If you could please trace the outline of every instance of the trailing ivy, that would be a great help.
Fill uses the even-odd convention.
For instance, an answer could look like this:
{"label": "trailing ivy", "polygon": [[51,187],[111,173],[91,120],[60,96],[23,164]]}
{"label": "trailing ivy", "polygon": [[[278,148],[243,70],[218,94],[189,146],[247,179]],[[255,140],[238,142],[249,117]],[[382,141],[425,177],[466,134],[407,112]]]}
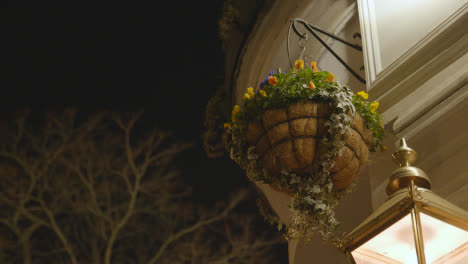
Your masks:
{"label": "trailing ivy", "polygon": [[[344,143],[342,137],[346,131],[350,129],[352,118],[356,112],[362,116],[368,129],[372,131],[373,141],[369,151],[374,152],[381,144],[385,129],[382,123],[382,117],[376,110],[379,102],[366,102],[368,95],[364,92],[360,92],[356,95],[346,86],[334,81],[334,75],[326,71],[318,72],[314,61],[311,68],[303,68],[303,61],[298,60],[294,69],[288,72],[271,71],[255,91],[252,87],[248,88],[244,98],[242,107],[235,105],[232,113],[231,122],[225,124],[226,131],[224,139],[231,158],[245,171],[250,180],[273,184],[283,189],[292,191],[294,199],[291,208],[293,217],[292,222],[287,228],[286,237],[309,239],[314,233],[319,232],[325,240],[333,241],[337,239],[335,231],[339,224],[334,215],[334,209],[342,197],[355,189],[354,183],[344,189],[339,190],[334,188],[330,173],[335,157],[341,155],[344,150]],[[310,101],[328,104],[332,110],[331,116],[324,126],[328,129],[327,136],[323,138],[323,142],[328,146],[328,151],[323,159],[306,175],[297,175],[291,172],[286,168],[278,175],[273,173],[263,166],[254,147],[247,144],[245,135],[249,124],[260,119],[265,112],[271,109],[281,108],[305,101]]]}

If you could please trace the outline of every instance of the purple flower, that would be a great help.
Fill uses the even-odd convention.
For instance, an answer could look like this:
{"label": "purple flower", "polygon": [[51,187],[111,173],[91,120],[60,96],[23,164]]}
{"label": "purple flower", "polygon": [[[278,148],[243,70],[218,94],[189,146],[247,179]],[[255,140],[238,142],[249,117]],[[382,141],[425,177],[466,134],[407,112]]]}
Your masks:
{"label": "purple flower", "polygon": [[[274,72],[275,74],[274,70],[271,70],[268,74],[265,79],[260,82],[259,87],[261,89],[266,85],[268,84],[269,78],[271,76],[273,76]],[[278,71],[280,70],[279,68]]]}

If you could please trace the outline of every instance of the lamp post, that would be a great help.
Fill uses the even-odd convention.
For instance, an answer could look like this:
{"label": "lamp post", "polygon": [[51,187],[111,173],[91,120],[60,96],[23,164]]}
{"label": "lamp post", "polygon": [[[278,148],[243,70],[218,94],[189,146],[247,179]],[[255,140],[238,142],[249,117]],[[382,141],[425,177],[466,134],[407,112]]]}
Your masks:
{"label": "lamp post", "polygon": [[417,156],[415,151],[407,146],[406,142],[403,137],[399,142],[399,146],[392,155],[393,161],[401,167],[394,171],[388,181],[386,191],[389,196],[385,203],[375,210],[369,217],[350,233],[346,236],[341,247],[351,263],[360,264],[414,264],[457,264],[468,263],[468,212],[454,205],[433,193],[431,189],[431,182],[423,171],[410,165],[415,161]]}

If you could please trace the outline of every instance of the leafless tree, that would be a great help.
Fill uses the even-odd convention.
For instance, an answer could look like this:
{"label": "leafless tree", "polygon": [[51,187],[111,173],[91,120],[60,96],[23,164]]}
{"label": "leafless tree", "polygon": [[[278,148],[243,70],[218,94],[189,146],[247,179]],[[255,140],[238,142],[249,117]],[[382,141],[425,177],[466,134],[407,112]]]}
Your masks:
{"label": "leafless tree", "polygon": [[106,113],[84,116],[70,109],[60,114],[48,114],[41,121],[23,115],[8,123],[2,125],[3,138],[0,142],[0,263],[69,263],[116,264],[135,263],[273,263],[271,249],[283,241],[276,236],[255,232],[252,222],[254,217],[236,213],[234,209],[247,200],[249,193],[245,190],[237,192],[228,200],[212,208],[203,207],[192,200],[190,187],[184,185],[178,169],[174,167],[174,158],[191,145],[173,142],[169,134],[158,130],[146,131],[135,126],[140,114],[124,116]]}

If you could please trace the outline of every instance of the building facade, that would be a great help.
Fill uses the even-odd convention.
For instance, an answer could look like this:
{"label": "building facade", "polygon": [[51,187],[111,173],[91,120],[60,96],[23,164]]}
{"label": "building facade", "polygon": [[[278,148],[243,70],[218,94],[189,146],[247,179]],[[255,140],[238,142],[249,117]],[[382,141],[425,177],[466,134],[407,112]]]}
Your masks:
{"label": "building facade", "polygon": [[[387,179],[396,167],[391,160],[391,153],[398,138],[405,137],[410,146],[420,154],[416,166],[425,171],[432,181],[434,192],[456,205],[468,210],[468,91],[468,0],[435,1],[333,0],[291,0],[287,1],[265,1],[258,5],[247,2],[238,6],[240,13],[239,21],[249,26],[247,31],[233,30],[226,43],[226,81],[224,90],[232,104],[240,104],[248,86],[256,86],[273,68],[289,69],[290,65],[287,49],[290,19],[299,18],[349,41],[363,46],[363,53],[349,48],[330,38],[323,38],[351,67],[366,79],[366,84],[361,83],[352,75],[321,45],[309,34],[308,39],[299,41],[299,36],[289,33],[289,56],[293,62],[302,54],[306,61],[317,61],[320,69],[335,73],[340,83],[346,84],[355,92],[363,90],[369,93],[370,99],[380,101],[379,112],[383,114],[385,122],[389,128],[384,140],[389,149],[385,152],[379,152],[372,156],[365,171],[360,175],[357,184],[357,191],[344,199],[337,209],[337,216],[342,223],[342,231],[350,231],[386,199],[385,188]],[[346,263],[345,257],[335,248],[322,244],[319,237],[307,244],[297,241],[289,241],[289,263]],[[289,204],[291,198],[261,183],[256,183],[282,221],[287,224],[290,220]],[[354,33],[360,33],[361,39]]]}

